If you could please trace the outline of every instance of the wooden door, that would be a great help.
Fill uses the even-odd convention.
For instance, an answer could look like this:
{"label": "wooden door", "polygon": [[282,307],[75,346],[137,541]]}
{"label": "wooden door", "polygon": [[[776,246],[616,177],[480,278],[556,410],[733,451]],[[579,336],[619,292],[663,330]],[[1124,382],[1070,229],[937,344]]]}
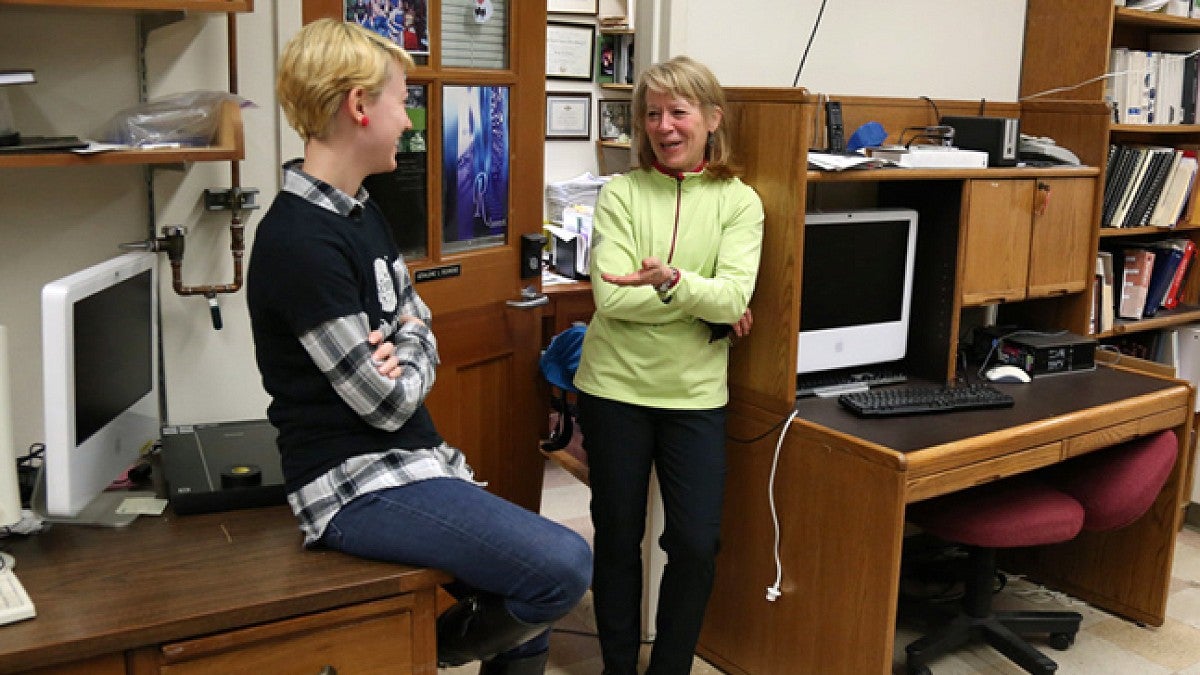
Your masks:
{"label": "wooden door", "polygon": [[1004,180],[976,179],[967,182],[964,220],[960,259],[962,304],[966,306],[990,304],[1024,299],[1026,295],[1034,182],[1025,180]]}
{"label": "wooden door", "polygon": [[[544,460],[536,445],[546,431],[545,390],[537,368],[542,309],[509,305],[520,298],[522,286],[540,286],[540,280],[520,278],[520,235],[540,232],[543,214],[545,59],[546,3],[511,0],[491,0],[492,12],[477,22],[473,0],[426,0],[424,14],[408,20],[416,29],[417,47],[409,49],[419,65],[408,77],[415,132],[402,140],[396,173],[369,178],[366,188],[385,208],[421,295],[432,310],[442,363],[428,405],[442,436],[465,452],[479,480],[486,481],[491,491],[534,511],[539,509]],[[324,17],[346,18],[356,4],[337,0],[304,0],[303,21]]]}
{"label": "wooden door", "polygon": [[1088,287],[1095,266],[1091,246],[1092,213],[1096,181],[1091,178],[1038,179],[1036,187],[1030,250],[1028,293],[1029,298],[1054,296],[1085,291]]}

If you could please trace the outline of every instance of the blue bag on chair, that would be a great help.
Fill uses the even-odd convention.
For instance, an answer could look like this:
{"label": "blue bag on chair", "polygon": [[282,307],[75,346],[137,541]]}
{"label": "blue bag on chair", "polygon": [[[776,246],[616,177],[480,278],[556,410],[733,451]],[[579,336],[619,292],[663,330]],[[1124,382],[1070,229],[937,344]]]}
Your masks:
{"label": "blue bag on chair", "polygon": [[579,364],[586,324],[577,322],[553,338],[541,357],[539,363],[541,371],[547,380],[557,391],[551,403],[553,409],[559,414],[556,426],[549,439],[541,444],[542,449],[547,452],[563,449],[570,441],[574,432],[574,418],[575,412],[567,399],[567,393],[577,393],[573,380]]}

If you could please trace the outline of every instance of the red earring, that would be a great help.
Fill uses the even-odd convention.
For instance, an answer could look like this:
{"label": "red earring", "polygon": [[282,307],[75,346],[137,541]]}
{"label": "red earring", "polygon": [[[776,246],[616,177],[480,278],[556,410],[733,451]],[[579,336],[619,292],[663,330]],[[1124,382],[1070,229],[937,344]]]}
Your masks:
{"label": "red earring", "polygon": [[363,127],[367,127],[369,124],[369,120],[368,116],[364,114],[361,118],[360,125]]}

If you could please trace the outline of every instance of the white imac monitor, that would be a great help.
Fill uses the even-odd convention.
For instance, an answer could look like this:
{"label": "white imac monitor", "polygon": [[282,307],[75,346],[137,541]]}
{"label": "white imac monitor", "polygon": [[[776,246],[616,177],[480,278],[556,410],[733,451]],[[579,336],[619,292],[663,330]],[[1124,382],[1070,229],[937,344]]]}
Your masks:
{"label": "white imac monitor", "polygon": [[42,292],[43,357],[45,428],[44,504],[47,517],[76,517],[160,437],[160,420],[158,374],[156,254],[150,253],[127,253],[44,285]]}
{"label": "white imac monitor", "polygon": [[884,363],[900,360],[906,355],[917,235],[917,214],[915,210],[871,208],[832,212],[817,212],[806,214],[801,294],[800,324],[797,375]]}

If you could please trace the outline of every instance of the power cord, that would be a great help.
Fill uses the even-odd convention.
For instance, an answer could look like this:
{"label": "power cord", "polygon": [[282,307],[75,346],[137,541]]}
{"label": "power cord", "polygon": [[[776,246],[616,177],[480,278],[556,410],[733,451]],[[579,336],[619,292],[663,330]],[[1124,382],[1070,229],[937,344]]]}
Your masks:
{"label": "power cord", "polygon": [[778,463],[782,446],[791,422],[798,415],[798,410],[794,409],[785,421],[779,435],[774,454],[771,467],[768,486],[768,495],[771,515],[774,528],[774,558],[776,573],[774,583],[766,589],[766,601],[773,602],[781,596],[782,568],[780,553],[780,525],[775,501],[774,486]]}
{"label": "power cord", "polygon": [[799,81],[800,75],[806,61],[810,49],[820,24],[827,0],[822,0],[817,16],[815,20],[806,45],[797,69],[793,82],[793,87],[797,86]]}

